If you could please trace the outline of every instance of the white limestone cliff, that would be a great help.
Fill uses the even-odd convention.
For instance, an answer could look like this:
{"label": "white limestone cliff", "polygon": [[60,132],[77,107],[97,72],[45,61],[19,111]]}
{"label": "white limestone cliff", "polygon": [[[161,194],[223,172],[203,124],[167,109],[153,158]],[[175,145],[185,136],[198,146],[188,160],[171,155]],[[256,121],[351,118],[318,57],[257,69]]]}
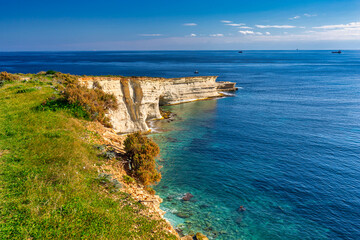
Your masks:
{"label": "white limestone cliff", "polygon": [[88,87],[92,89],[94,82],[98,82],[104,91],[115,95],[119,105],[117,110],[109,112],[110,121],[113,126],[114,130],[120,133],[125,133],[137,131],[146,131],[149,129],[146,123],[148,120],[161,118],[159,105],[163,105],[174,104],[199,100],[221,96],[218,89],[225,90],[222,85],[216,82],[216,76],[200,76],[198,77],[170,78],[132,77],[83,77],[79,79]]}

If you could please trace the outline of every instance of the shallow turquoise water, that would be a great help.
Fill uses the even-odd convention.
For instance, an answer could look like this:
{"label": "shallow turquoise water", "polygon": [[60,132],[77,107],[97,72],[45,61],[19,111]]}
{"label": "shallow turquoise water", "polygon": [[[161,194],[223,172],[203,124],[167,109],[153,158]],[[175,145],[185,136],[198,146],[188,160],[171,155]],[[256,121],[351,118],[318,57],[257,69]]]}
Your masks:
{"label": "shallow turquoise water", "polygon": [[[162,170],[163,178],[160,184],[155,188],[157,192],[164,200],[162,207],[168,213],[164,216],[175,226],[184,230],[184,234],[200,231],[213,238],[220,239],[326,239],[328,235],[328,229],[298,213],[298,206],[278,195],[276,191],[268,190],[270,182],[280,178],[278,170],[279,165],[285,164],[278,160],[267,158],[266,153],[257,156],[253,153],[246,150],[238,143],[240,136],[236,134],[243,131],[239,129],[230,130],[226,133],[220,129],[222,124],[227,125],[225,119],[220,120],[218,107],[219,101],[226,105],[234,99],[220,99],[173,106],[167,108],[178,114],[177,120],[170,123],[164,122],[157,125],[167,132],[151,135],[159,143],[161,150],[160,164],[163,166]],[[185,202],[180,199],[187,191],[194,195],[193,201]],[[247,209],[244,213],[236,211],[241,204]],[[185,214],[186,218],[177,217],[176,213]],[[289,192],[297,193],[298,189],[289,189]],[[248,142],[250,139],[242,139],[240,142]],[[278,182],[277,184],[284,187],[284,182]]]}
{"label": "shallow turquoise water", "polygon": [[[345,51],[341,54],[332,54],[328,51],[246,51],[242,54],[232,51],[157,51],[151,52],[64,52],[0,53],[0,71],[19,72],[37,72],[50,69],[77,74],[95,75],[104,74],[136,75],[164,77],[180,77],[193,75],[194,70],[198,70],[200,75],[217,75],[222,81],[235,81],[241,88],[234,97],[176,105],[168,108],[178,114],[176,121],[159,123],[159,127],[169,131],[152,135],[161,146],[162,181],[155,189],[165,200],[161,207],[169,212],[165,215],[173,224],[183,228],[185,233],[192,231],[200,231],[211,237],[221,239],[360,239],[360,51]],[[195,201],[183,202],[179,199],[186,192],[192,193]],[[246,208],[245,212],[236,212],[241,204]]]}

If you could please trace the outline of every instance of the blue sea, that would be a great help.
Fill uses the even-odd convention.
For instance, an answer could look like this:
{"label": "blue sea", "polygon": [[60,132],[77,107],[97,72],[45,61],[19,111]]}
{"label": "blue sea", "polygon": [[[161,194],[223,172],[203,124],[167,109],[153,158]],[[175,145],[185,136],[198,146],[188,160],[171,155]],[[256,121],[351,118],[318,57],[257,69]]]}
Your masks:
{"label": "blue sea", "polygon": [[[233,96],[214,100],[202,101],[164,107],[176,114],[173,122],[163,121],[154,124],[159,132],[151,135],[161,147],[159,162],[162,166],[162,181],[154,188],[164,200],[162,208],[167,211],[165,217],[185,234],[193,232],[201,232],[214,239],[360,239],[360,51],[345,51],[341,54],[333,54],[329,51],[244,51],[241,55],[236,51],[139,51],[135,52],[32,52],[0,53],[0,71],[33,73],[48,69],[80,75],[110,75],[172,77],[193,76],[196,69],[200,75],[219,75],[218,80],[236,82],[239,89]],[[188,192],[195,196],[190,201],[180,201],[181,197]],[[246,211],[237,211],[241,205]]]}

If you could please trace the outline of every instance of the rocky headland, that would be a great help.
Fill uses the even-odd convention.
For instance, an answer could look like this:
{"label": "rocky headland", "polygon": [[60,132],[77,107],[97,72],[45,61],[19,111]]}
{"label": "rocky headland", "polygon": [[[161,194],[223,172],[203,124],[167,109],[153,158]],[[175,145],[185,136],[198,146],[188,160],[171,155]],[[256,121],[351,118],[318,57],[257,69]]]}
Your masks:
{"label": "rocky headland", "polygon": [[[217,76],[209,76],[205,77],[164,78],[136,77],[81,77],[79,80],[89,88],[96,88],[99,84],[104,92],[113,94],[116,98],[118,103],[118,109],[114,111],[109,111],[108,116],[113,127],[112,129],[106,128],[99,123],[95,129],[93,123],[91,129],[102,136],[105,144],[114,147],[118,153],[123,153],[123,148],[122,143],[124,139],[117,133],[129,133],[137,131],[148,131],[149,127],[147,123],[149,120],[162,119],[164,114],[161,111],[160,106],[176,104],[194,101],[210,99],[224,96],[221,91],[236,91],[235,83],[231,82],[216,82]],[[160,205],[163,200],[157,195],[152,195],[145,191],[143,186],[136,184],[127,184],[122,181],[122,176],[127,174],[124,169],[125,160],[123,163],[116,161],[111,164],[104,165],[102,171],[106,170],[115,178],[122,182],[122,190],[130,194],[136,200],[147,206],[147,214],[155,218],[163,218],[165,212],[160,209]],[[191,236],[185,236],[181,239],[208,239],[199,233],[197,235]],[[168,221],[168,231],[179,237],[178,233],[174,229]],[[190,200],[192,196],[190,193],[186,193],[183,198],[184,202]]]}
{"label": "rocky headland", "polygon": [[89,88],[95,88],[97,83],[101,86],[103,91],[107,93],[112,93],[116,98],[118,102],[118,110],[110,110],[108,115],[114,130],[119,133],[128,133],[138,131],[149,131],[147,121],[154,119],[162,119],[159,106],[164,105],[168,105],[207,99],[219,97],[223,96],[222,91],[236,91],[235,83],[229,82],[216,82],[217,76],[200,76],[198,77],[170,78],[134,77],[82,77],[78,79]]}
{"label": "rocky headland", "polygon": [[[52,71],[35,74],[11,74],[4,72],[0,73],[1,111],[0,125],[5,131],[0,138],[0,163],[9,165],[21,163],[26,172],[33,172],[35,178],[15,178],[19,186],[37,186],[38,188],[27,187],[26,197],[31,196],[31,200],[16,200],[30,205],[28,209],[35,211],[33,215],[24,215],[17,227],[27,230],[19,234],[25,239],[50,233],[60,236],[84,236],[98,231],[112,239],[114,235],[127,234],[135,239],[145,239],[144,234],[155,239],[180,239],[178,232],[167,222],[163,220],[164,211],[160,209],[161,198],[148,186],[161,179],[145,182],[130,165],[131,161],[127,140],[134,135],[142,135],[134,132],[145,132],[149,130],[148,121],[156,119],[171,118],[173,113],[161,111],[159,106],[223,97],[222,91],[235,91],[235,83],[216,82],[216,76],[200,77],[172,78],[126,77],[91,77],[70,75]],[[44,198],[52,207],[41,210],[49,213],[39,215],[38,198]],[[44,233],[40,222],[50,215],[54,224],[50,224]],[[208,239],[198,232],[191,236],[185,236],[181,239]],[[1,183],[11,182],[13,176],[18,176],[10,171],[6,178],[0,178]],[[190,201],[193,195],[185,192],[182,201]],[[113,227],[103,228],[103,219],[112,219],[108,223]],[[8,231],[6,240],[12,238],[16,232]],[[53,191],[50,196],[57,194],[55,198],[46,195],[50,186]],[[95,219],[99,220],[98,225],[86,225]],[[149,146],[148,142],[136,142],[144,147]],[[27,224],[35,229],[29,234]],[[12,221],[2,223],[13,227]],[[79,207],[88,214],[78,213]],[[9,192],[13,191],[9,186],[3,184]],[[151,233],[144,231],[145,228],[152,229]],[[185,218],[187,213],[177,213]],[[152,151],[159,147],[154,143]],[[64,214],[65,210],[75,214]],[[5,159],[19,159],[13,162]],[[22,187],[18,192],[25,193]],[[155,164],[155,160],[152,156],[151,162]],[[12,219],[11,213],[7,218]],[[43,189],[40,193],[37,188]]]}

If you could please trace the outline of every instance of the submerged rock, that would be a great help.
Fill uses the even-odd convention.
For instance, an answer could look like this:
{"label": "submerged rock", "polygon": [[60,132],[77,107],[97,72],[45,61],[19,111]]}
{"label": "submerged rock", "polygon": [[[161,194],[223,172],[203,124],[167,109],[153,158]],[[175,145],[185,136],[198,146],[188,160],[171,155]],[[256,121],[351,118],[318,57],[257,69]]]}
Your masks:
{"label": "submerged rock", "polygon": [[210,207],[210,205],[206,204],[201,204],[200,207],[200,209],[202,209]]}
{"label": "submerged rock", "polygon": [[185,201],[189,201],[192,197],[194,197],[191,193],[187,193],[181,198]]}
{"label": "submerged rock", "polygon": [[166,197],[166,201],[172,201],[175,197],[175,195],[170,195]]}
{"label": "submerged rock", "polygon": [[244,206],[240,206],[237,210],[238,212],[242,212],[246,211],[246,208]]}
{"label": "submerged rock", "polygon": [[236,218],[235,222],[238,224],[241,224],[243,220],[242,216],[241,216],[237,218]]}
{"label": "submerged rock", "polygon": [[175,213],[175,215],[181,218],[188,218],[192,216],[193,214],[189,212],[179,212]]}

